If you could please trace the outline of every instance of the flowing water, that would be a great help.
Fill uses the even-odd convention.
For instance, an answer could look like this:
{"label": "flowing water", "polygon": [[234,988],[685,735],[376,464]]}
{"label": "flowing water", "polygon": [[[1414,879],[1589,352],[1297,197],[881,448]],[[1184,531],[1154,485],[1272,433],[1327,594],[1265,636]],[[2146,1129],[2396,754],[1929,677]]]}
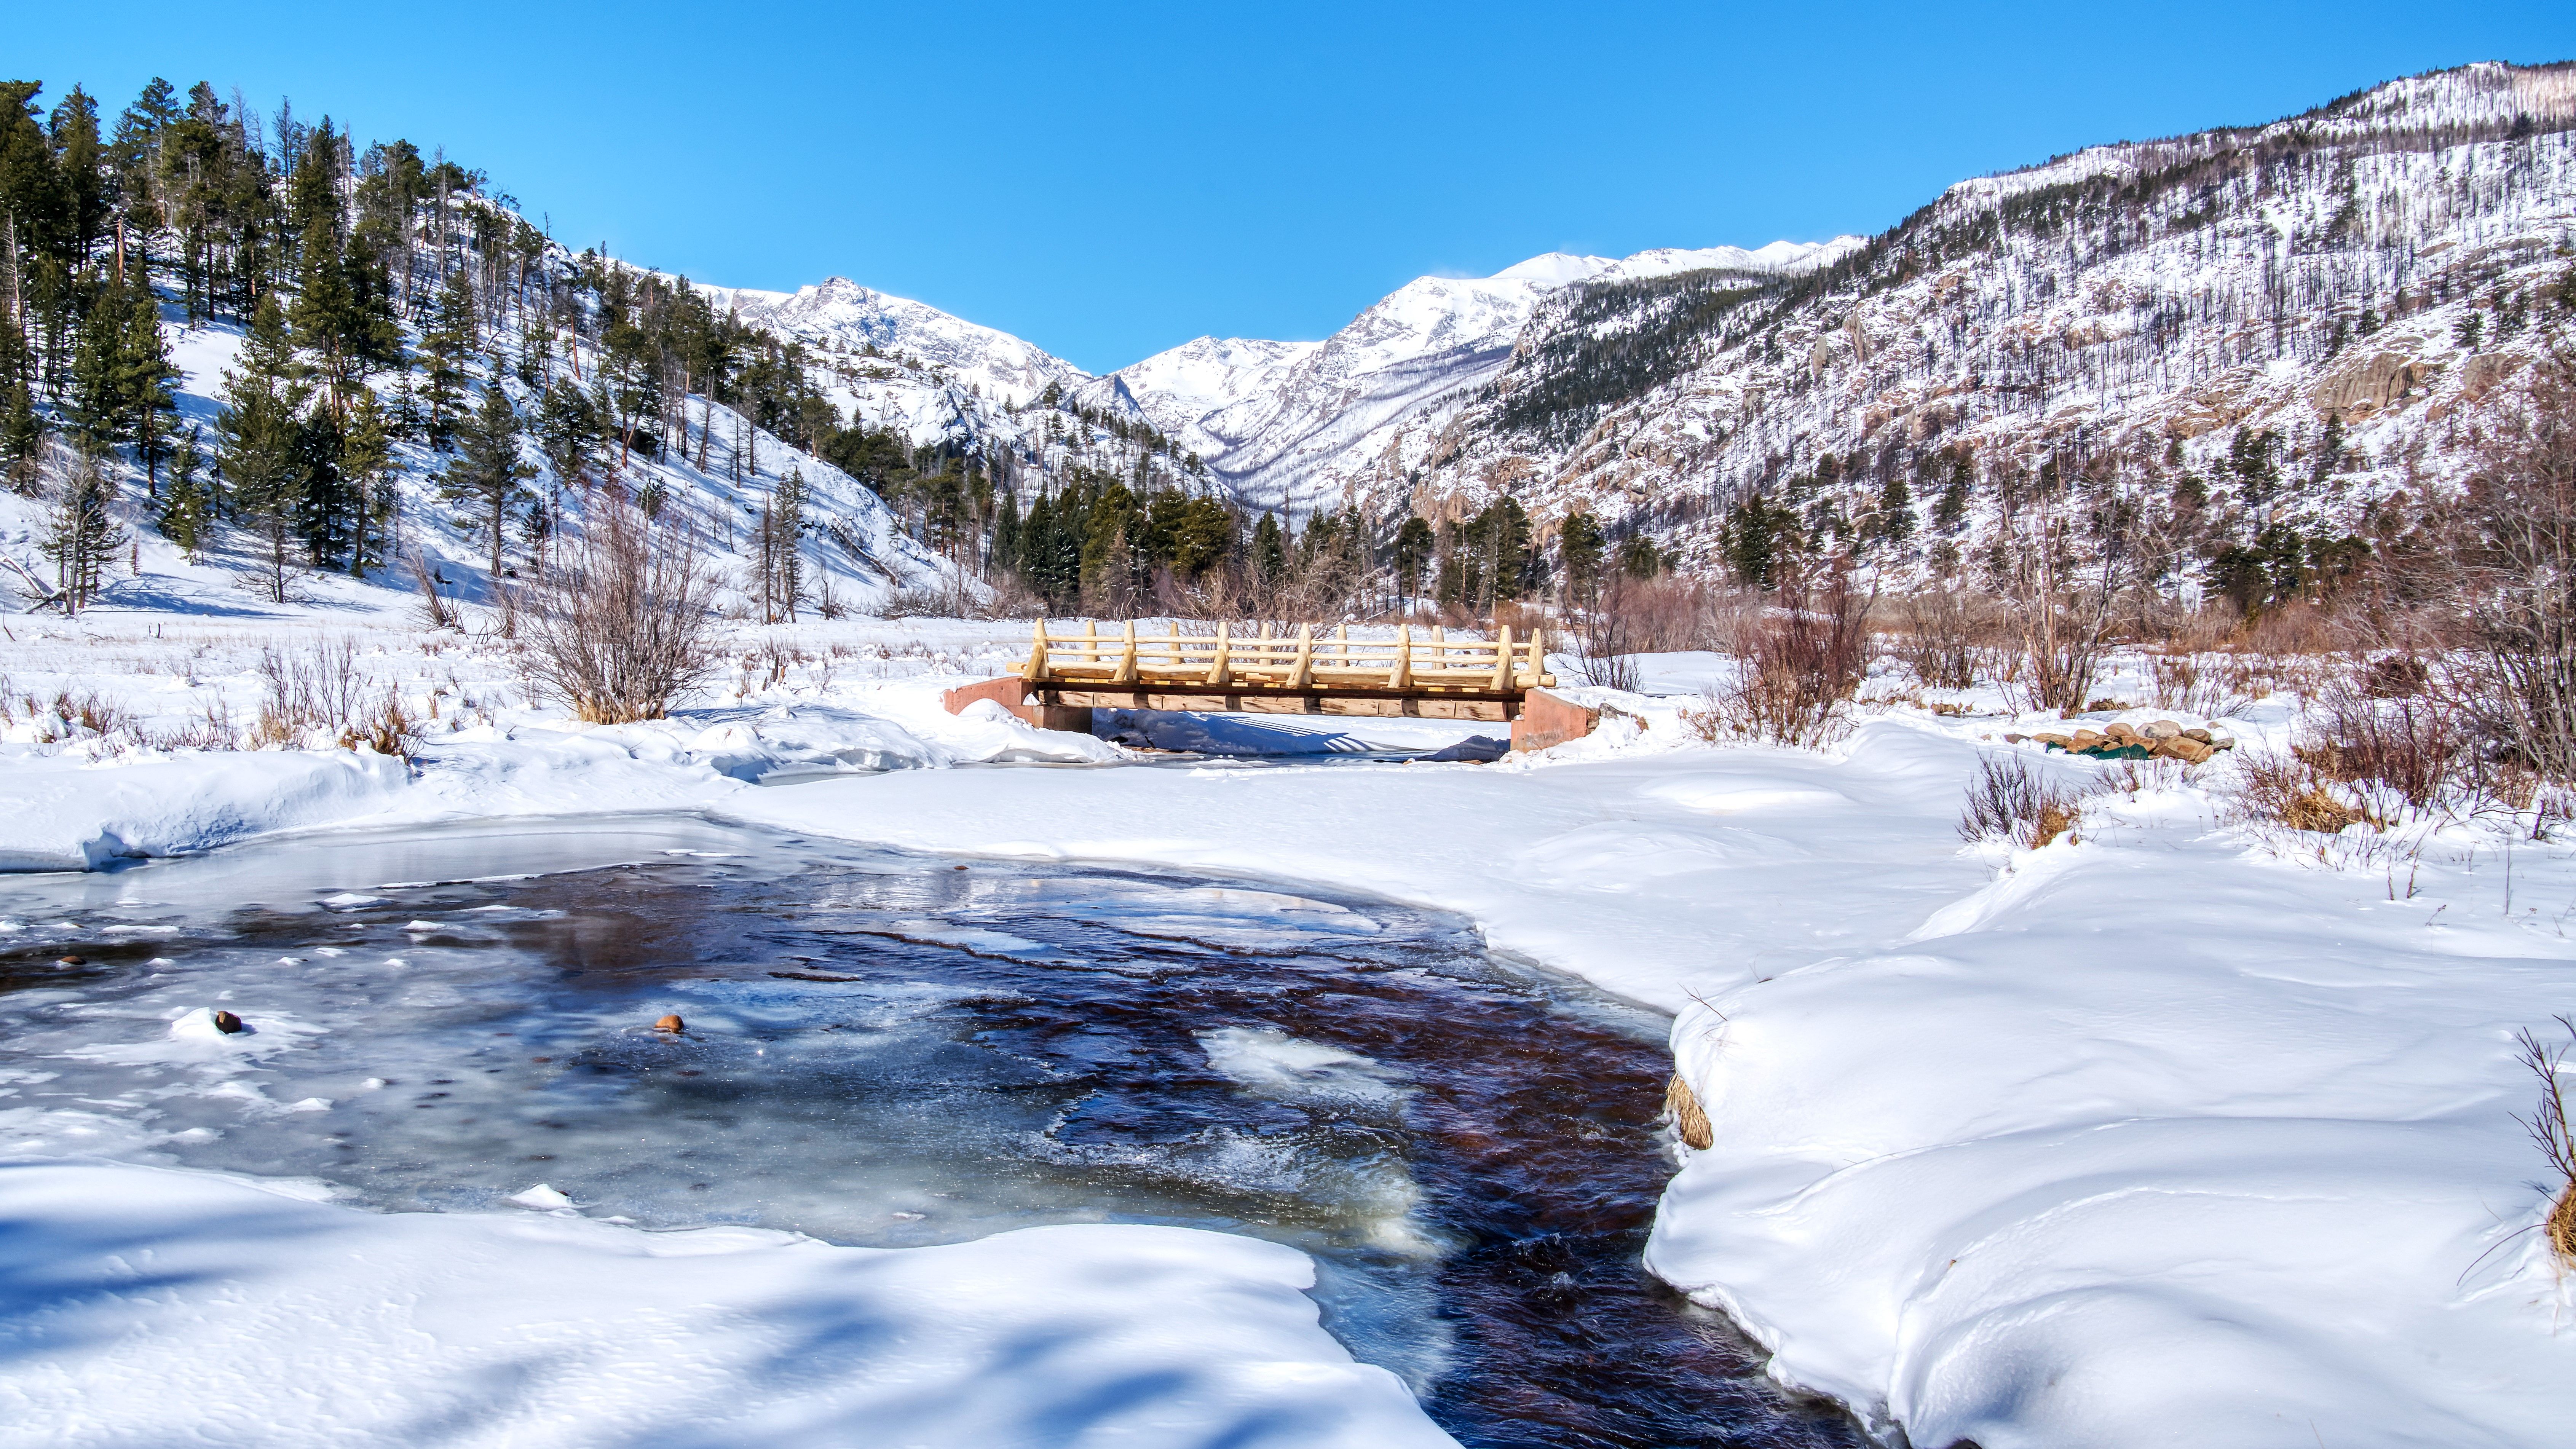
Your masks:
{"label": "flowing water", "polygon": [[[492,1210],[542,1181],[591,1214],[659,1228],[742,1222],[875,1247],[951,1242],[1036,1223],[1147,1221],[1255,1234],[1315,1256],[1326,1323],[1356,1354],[1400,1372],[1459,1440],[1475,1446],[1859,1445],[1841,1414],[1782,1396],[1729,1325],[1653,1283],[1636,1264],[1671,1157],[1656,1117],[1667,1062],[1662,1019],[1490,957],[1460,919],[1384,904],[1144,871],[943,860],[670,819],[311,838],[100,875],[0,881],[0,1151],[76,1151],[329,1182],[375,1209]],[[221,1044],[171,1031],[214,1006],[251,1028]]]}

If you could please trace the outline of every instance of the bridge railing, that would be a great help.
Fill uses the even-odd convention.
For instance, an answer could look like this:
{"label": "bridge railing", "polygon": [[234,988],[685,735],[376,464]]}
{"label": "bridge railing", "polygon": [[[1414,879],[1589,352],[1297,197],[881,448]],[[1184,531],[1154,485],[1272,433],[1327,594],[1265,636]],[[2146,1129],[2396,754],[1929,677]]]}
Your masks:
{"label": "bridge railing", "polygon": [[1303,625],[1294,637],[1273,636],[1268,628],[1246,636],[1221,623],[1213,635],[1138,634],[1130,621],[1115,635],[1102,635],[1096,622],[1086,622],[1082,635],[1051,634],[1043,619],[1036,624],[1028,656],[1011,667],[1033,686],[1086,687],[1132,685],[1163,689],[1276,688],[1341,692],[1515,693],[1556,684],[1547,671],[1543,630],[1516,645],[1507,625],[1490,641],[1451,639],[1441,632],[1417,638],[1410,626],[1399,626],[1393,639],[1350,639],[1346,627],[1325,638]]}

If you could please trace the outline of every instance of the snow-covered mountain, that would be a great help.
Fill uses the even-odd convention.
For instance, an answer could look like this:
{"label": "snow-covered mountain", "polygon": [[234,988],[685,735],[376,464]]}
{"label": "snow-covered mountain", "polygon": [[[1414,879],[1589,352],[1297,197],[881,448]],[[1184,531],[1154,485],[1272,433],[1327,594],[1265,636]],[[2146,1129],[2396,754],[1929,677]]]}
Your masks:
{"label": "snow-covered mountain", "polygon": [[1103,409],[1130,406],[1205,460],[1213,476],[1247,505],[1302,513],[1380,492],[1403,473],[1403,453],[1438,431],[1471,396],[1501,370],[1542,298],[1572,284],[1709,270],[1766,281],[1827,265],[1862,245],[1859,237],[1818,244],[1777,242],[1760,249],[1654,250],[1620,260],[1549,252],[1485,278],[1422,277],[1394,291],[1322,343],[1200,338],[1095,380],[1075,396]]}
{"label": "snow-covered mountain", "polygon": [[[2576,313],[2576,66],[2517,67],[2488,63],[2395,81],[2270,125],[2087,149],[2023,171],[1963,181],[1891,230],[1793,277],[1747,278],[1737,271],[1603,274],[1543,293],[1502,363],[1477,369],[1477,395],[1387,436],[1358,477],[1377,510],[1455,511],[1508,491],[1545,525],[1580,506],[1712,561],[1727,511],[1746,496],[1764,495],[1840,545],[1873,533],[1872,512],[1910,492],[1895,558],[1923,558],[1937,546],[1934,498],[1967,462],[1977,497],[1952,541],[1969,552],[1982,538],[1996,479],[2118,457],[2197,476],[2214,488],[2200,546],[2213,551],[2279,524],[2316,538],[2363,533],[2372,502],[2446,472],[2455,418],[2517,372],[2552,318]],[[2279,486],[2235,487],[2239,441],[2269,435]]]}

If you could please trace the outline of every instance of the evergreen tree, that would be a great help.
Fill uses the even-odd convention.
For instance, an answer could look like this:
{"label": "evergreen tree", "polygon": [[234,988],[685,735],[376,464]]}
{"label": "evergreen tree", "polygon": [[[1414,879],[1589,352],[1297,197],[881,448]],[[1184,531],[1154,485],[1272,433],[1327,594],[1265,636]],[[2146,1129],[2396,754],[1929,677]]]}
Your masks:
{"label": "evergreen tree", "polygon": [[138,267],[135,284],[127,289],[123,332],[118,350],[118,391],[129,417],[126,431],[146,472],[147,496],[157,496],[158,470],[176,414],[176,400],[172,385],[179,374],[170,357],[159,323],[158,299]]}
{"label": "evergreen tree", "polygon": [[1935,503],[1931,520],[1934,528],[1944,534],[1955,534],[1965,526],[1968,518],[1973,482],[1973,469],[1965,455],[1954,459],[1950,477]]}
{"label": "evergreen tree", "polygon": [[214,495],[200,475],[203,464],[197,432],[193,429],[179,440],[171,456],[167,487],[163,490],[158,525],[163,535],[185,551],[192,563],[197,560],[212,534],[216,509]]}
{"label": "evergreen tree", "polygon": [[1901,474],[1891,474],[1882,489],[1872,521],[1874,536],[1891,543],[1901,544],[1911,538],[1915,528],[1912,493]]}
{"label": "evergreen tree", "polygon": [[1417,515],[1407,517],[1398,530],[1394,541],[1391,564],[1399,594],[1408,598],[1418,596],[1425,570],[1433,558],[1437,537],[1427,521]]}
{"label": "evergreen tree", "polygon": [[308,396],[276,292],[261,297],[236,368],[226,373],[224,400],[216,422],[217,463],[234,511],[263,541],[271,601],[285,602],[291,552],[302,510],[306,460],[300,413]]}
{"label": "evergreen tree", "polygon": [[1565,517],[1559,532],[1559,555],[1568,598],[1589,602],[1598,584],[1606,538],[1597,521],[1586,511],[1573,511]]}
{"label": "evergreen tree", "polygon": [[584,481],[591,452],[603,438],[601,423],[590,397],[569,379],[560,378],[547,388],[537,406],[534,431],[556,486],[577,485]]}
{"label": "evergreen tree", "polygon": [[479,408],[463,418],[457,432],[457,457],[444,471],[440,496],[461,506],[460,524],[484,535],[488,546],[489,576],[496,595],[505,572],[503,561],[508,527],[517,510],[534,498],[523,485],[539,471],[520,457],[520,418],[497,381],[485,388]]}
{"label": "evergreen tree", "polygon": [[1265,511],[1255,528],[1251,548],[1251,560],[1256,576],[1264,582],[1275,583],[1285,575],[1287,564],[1287,554],[1282,530],[1276,515]]}
{"label": "evergreen tree", "polygon": [[22,378],[10,391],[5,413],[0,413],[0,470],[5,470],[7,486],[14,492],[30,495],[34,490],[38,467],[42,456],[46,429],[42,415],[35,410],[29,384]]}
{"label": "evergreen tree", "polygon": [[367,568],[383,566],[390,557],[397,502],[392,484],[393,468],[391,420],[372,389],[359,388],[340,445],[339,472],[352,493],[353,538],[348,558],[351,575],[363,577]]}
{"label": "evergreen tree", "polygon": [[434,322],[422,335],[421,354],[425,376],[423,392],[427,410],[425,427],[427,440],[434,449],[447,452],[453,448],[462,395],[468,379],[466,363],[477,335],[473,293],[465,272],[452,272],[439,296]]}

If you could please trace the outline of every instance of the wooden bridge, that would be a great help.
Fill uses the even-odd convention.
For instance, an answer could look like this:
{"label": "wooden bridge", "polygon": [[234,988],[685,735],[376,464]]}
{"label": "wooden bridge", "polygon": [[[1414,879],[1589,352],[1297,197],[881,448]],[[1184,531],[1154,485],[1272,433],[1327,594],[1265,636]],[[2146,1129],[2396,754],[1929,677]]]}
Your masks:
{"label": "wooden bridge", "polygon": [[[1344,626],[1325,636],[1304,625],[1291,637],[1265,626],[1248,633],[1222,623],[1209,634],[1139,633],[1131,621],[1113,635],[1086,621],[1080,635],[1051,632],[1045,620],[1036,623],[1026,657],[1011,664],[1013,674],[946,693],[952,713],[979,699],[991,699],[1043,728],[1087,730],[1092,707],[1187,711],[1394,716],[1513,722],[1516,747],[1544,732],[1548,744],[1588,732],[1591,713],[1539,692],[1558,682],[1547,670],[1543,631],[1517,641],[1507,625],[1491,640],[1453,639],[1439,628],[1420,633],[1400,625],[1392,638],[1352,639]],[[1544,730],[1525,730],[1520,721],[1534,705],[1570,715]]]}

